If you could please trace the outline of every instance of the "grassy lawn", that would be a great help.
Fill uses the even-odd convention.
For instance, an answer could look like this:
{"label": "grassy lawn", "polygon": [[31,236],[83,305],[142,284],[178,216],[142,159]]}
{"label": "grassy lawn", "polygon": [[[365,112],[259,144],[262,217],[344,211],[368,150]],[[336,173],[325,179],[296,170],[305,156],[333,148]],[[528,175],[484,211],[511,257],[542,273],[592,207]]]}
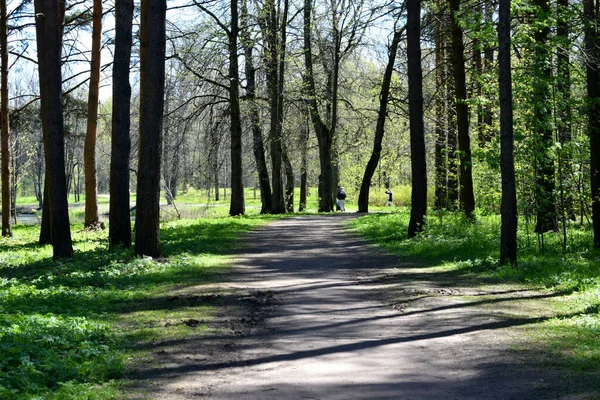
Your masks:
{"label": "grassy lawn", "polygon": [[[442,279],[448,279],[451,285],[512,287],[518,290],[527,289],[539,290],[548,294],[548,299],[538,304],[543,308],[544,318],[538,323],[526,326],[524,346],[517,346],[516,350],[529,353],[536,359],[540,359],[562,373],[582,382],[596,393],[600,390],[600,271],[600,251],[592,249],[592,231],[575,224],[569,227],[566,251],[563,251],[562,234],[552,233],[544,235],[542,248],[540,239],[522,220],[519,229],[519,266],[502,266],[498,265],[500,221],[499,216],[480,216],[474,224],[467,223],[460,214],[430,215],[426,232],[416,238],[408,239],[409,209],[399,209],[393,214],[371,214],[352,221],[352,228],[363,237],[393,253],[397,254],[411,266]],[[525,311],[521,308],[514,310],[513,318]],[[532,309],[529,316],[536,317],[539,310]],[[487,307],[498,307],[496,302],[491,301]]]}
{"label": "grassy lawn", "polygon": [[[219,305],[213,301],[214,292],[204,296],[198,295],[227,270],[237,239],[245,232],[269,221],[274,217],[246,217],[172,221],[163,223],[161,237],[165,260],[157,261],[147,258],[135,258],[130,250],[107,251],[107,232],[89,232],[76,225],[72,229],[76,255],[70,260],[52,261],[51,246],[41,247],[37,245],[38,226],[14,226],[14,238],[0,238],[0,353],[0,399],[99,399],[122,398],[120,379],[128,364],[144,358],[144,345],[163,338],[184,338],[204,334]],[[193,317],[197,323],[185,324]]]}

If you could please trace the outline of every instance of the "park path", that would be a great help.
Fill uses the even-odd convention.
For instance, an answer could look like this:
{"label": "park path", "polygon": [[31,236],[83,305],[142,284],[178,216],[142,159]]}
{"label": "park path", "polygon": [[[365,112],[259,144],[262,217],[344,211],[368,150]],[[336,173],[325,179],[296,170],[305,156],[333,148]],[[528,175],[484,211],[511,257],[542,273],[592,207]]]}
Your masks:
{"label": "park path", "polygon": [[[343,224],[357,215],[337,214],[283,219],[249,234],[235,264],[235,286],[249,292],[256,306],[246,322],[252,329],[227,344],[218,351],[230,351],[228,358],[217,360],[191,355],[189,359],[198,361],[174,369],[165,383],[161,384],[163,395],[155,398],[266,399],[554,399],[542,371],[514,359],[515,353],[506,351],[518,327],[530,323],[533,319],[508,319],[482,308],[470,307],[482,293],[464,288],[442,287],[423,267],[404,265],[400,258],[388,255],[348,233]],[[410,301],[393,307],[382,294],[382,289],[389,276],[402,280],[397,291],[410,294]],[[518,290],[494,293],[508,300]],[[468,300],[443,295],[460,293]],[[519,297],[537,297],[531,293],[518,293]]]}

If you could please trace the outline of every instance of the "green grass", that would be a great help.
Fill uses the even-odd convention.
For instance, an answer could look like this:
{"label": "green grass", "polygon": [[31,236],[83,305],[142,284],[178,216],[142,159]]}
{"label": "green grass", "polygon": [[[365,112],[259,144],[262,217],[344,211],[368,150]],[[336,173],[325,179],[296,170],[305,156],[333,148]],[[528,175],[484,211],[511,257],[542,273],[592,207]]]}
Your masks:
{"label": "green grass", "polygon": [[191,328],[180,322],[192,318],[210,321],[219,304],[197,295],[203,286],[218,280],[218,276],[227,269],[233,249],[240,235],[274,217],[243,217],[173,221],[163,223],[161,231],[162,247],[166,260],[133,257],[131,250],[107,251],[107,232],[90,232],[82,230],[80,226],[72,228],[76,256],[69,260],[53,261],[50,246],[37,246],[38,227],[15,225],[14,238],[0,238],[0,354],[0,399],[98,399],[121,398],[120,379],[128,364],[144,357],[143,345],[164,337],[181,338],[202,334],[208,328],[205,323]]}
{"label": "green grass", "polygon": [[[193,217],[219,217],[228,215],[230,203],[230,189],[227,190],[227,198],[223,194],[223,189],[220,190],[219,201],[215,200],[214,189],[208,198],[207,191],[189,188],[184,192],[179,194],[175,200],[175,206],[185,218]],[[260,190],[252,188],[244,188],[244,196],[247,215],[259,215],[261,208]],[[307,203],[307,212],[316,212],[318,208],[317,188],[310,188]],[[294,210],[298,211],[299,206],[300,192],[300,188],[295,188],[294,195]],[[175,211],[173,207],[163,207],[163,211],[168,208],[171,216]]]}
{"label": "green grass", "polygon": [[[542,248],[540,238],[526,229],[532,229],[521,220],[518,233],[519,264],[515,266],[500,266],[498,261],[500,238],[500,216],[481,216],[473,223],[469,223],[459,214],[449,213],[442,215],[430,213],[426,232],[410,240],[407,236],[409,209],[400,209],[394,214],[371,214],[351,221],[353,229],[366,239],[400,256],[411,266],[428,271],[442,279],[451,279],[456,285],[510,285],[533,289],[548,290],[558,295],[544,304],[555,317],[528,328],[530,348],[522,350],[545,355],[547,360],[565,371],[569,376],[578,376],[583,371],[597,379],[600,369],[600,251],[592,249],[592,229],[574,224],[569,227],[566,251],[563,251],[562,235],[557,233],[544,234]],[[600,390],[600,382],[593,384],[595,389]]]}

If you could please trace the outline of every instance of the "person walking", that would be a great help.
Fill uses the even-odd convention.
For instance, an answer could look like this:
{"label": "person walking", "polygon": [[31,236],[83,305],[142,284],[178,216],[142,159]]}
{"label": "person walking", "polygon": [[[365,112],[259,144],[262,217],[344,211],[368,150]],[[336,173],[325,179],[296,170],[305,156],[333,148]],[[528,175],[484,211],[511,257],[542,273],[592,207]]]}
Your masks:
{"label": "person walking", "polygon": [[337,193],[337,197],[336,195],[337,201],[337,206],[340,211],[344,212],[345,210],[345,204],[346,194],[343,187],[340,187]]}
{"label": "person walking", "polygon": [[391,188],[388,188],[386,192],[384,192],[388,195],[388,199],[386,203],[385,202],[385,206],[394,206],[393,201],[393,196]]}

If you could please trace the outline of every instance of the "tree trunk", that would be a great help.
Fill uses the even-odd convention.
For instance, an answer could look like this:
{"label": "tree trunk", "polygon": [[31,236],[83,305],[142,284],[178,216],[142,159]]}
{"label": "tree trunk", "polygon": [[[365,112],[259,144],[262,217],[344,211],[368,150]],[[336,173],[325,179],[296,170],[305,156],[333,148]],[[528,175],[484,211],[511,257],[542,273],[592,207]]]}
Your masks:
{"label": "tree trunk", "polygon": [[407,0],[407,58],[409,93],[409,109],[410,131],[412,186],[411,201],[411,215],[408,230],[408,236],[413,237],[423,230],[426,221],[427,207],[427,180],[423,112],[421,56],[420,42],[421,38],[420,13],[421,7],[420,0]]}
{"label": "tree trunk", "polygon": [[102,0],[94,0],[93,17],[93,22],[90,77],[88,103],[87,126],[84,149],[85,191],[86,195],[85,202],[85,210],[84,227],[89,228],[98,228],[100,224],[98,211],[97,192],[96,149],[98,114],[98,106],[100,75],[100,59],[102,27]]}
{"label": "tree trunk", "polygon": [[450,13],[451,17],[450,24],[452,43],[451,51],[454,77],[456,114],[459,157],[459,197],[460,205],[467,219],[472,219],[474,216],[475,205],[473,189],[471,151],[470,146],[469,127],[465,68],[464,61],[464,48],[462,28],[458,24],[458,14],[460,6],[460,0],[450,0]]}
{"label": "tree trunk", "polygon": [[282,76],[278,71],[284,65],[278,61],[284,56],[280,52],[285,49],[285,43],[280,44],[280,41],[285,41],[285,37],[280,37],[278,26],[278,18],[275,0],[266,0],[263,12],[264,16],[261,20],[265,44],[266,76],[269,99],[270,117],[270,128],[269,132],[270,152],[272,171],[272,187],[271,212],[274,214],[280,214],[285,213],[285,203],[283,190],[282,167],[282,138],[283,104],[280,104],[283,100],[281,91],[283,87]]}
{"label": "tree trunk", "polygon": [[453,51],[448,51],[446,76],[446,82],[447,134],[447,206],[448,210],[454,211],[458,208],[459,192],[458,168],[459,160],[457,126],[457,113],[455,97],[455,90],[454,67],[451,57]]}
{"label": "tree trunk", "polygon": [[[446,77],[444,61],[445,57],[445,49],[446,43],[443,28],[442,19],[438,18],[435,27],[435,54],[436,64],[435,77],[437,90],[437,94],[435,98],[435,114],[436,118],[435,123],[435,210],[442,210],[447,208],[447,191],[448,183],[447,179],[448,171],[448,162],[447,133],[445,128],[446,112],[445,104],[447,99],[446,89]],[[441,8],[441,4],[437,5]]]}
{"label": "tree trunk", "polygon": [[171,162],[170,158],[171,154],[173,138],[172,137],[170,123],[170,101],[172,85],[167,77],[165,79],[165,101],[163,123],[163,130],[162,134],[163,139],[162,152],[161,154],[163,162],[162,175],[162,180],[164,183],[164,195],[168,205],[172,204],[173,199],[169,184],[170,183],[171,169]]}
{"label": "tree trunk", "polygon": [[50,221],[50,207],[48,189],[49,185],[47,181],[48,175],[46,174],[44,178],[43,190],[42,211],[42,215],[40,227],[40,231],[39,244],[44,245],[52,244],[52,235]]}
{"label": "tree trunk", "polygon": [[129,71],[132,43],[132,22],[134,7],[133,0],[117,0],[115,4],[116,21],[115,28],[115,50],[113,68],[113,89],[112,126],[110,179],[109,232],[109,247],[123,246],[127,248],[131,247],[130,192],[129,194],[130,177],[129,173],[131,145],[130,128],[131,88],[129,78]]}
{"label": "tree trunk", "polygon": [[544,20],[535,22],[541,26],[535,30],[534,35],[535,43],[533,76],[535,81],[533,85],[533,111],[535,123],[534,131],[535,149],[537,214],[536,233],[543,233],[549,231],[558,231],[556,216],[554,191],[555,187],[554,172],[554,158],[552,154],[553,141],[552,118],[552,112],[549,106],[552,102],[550,82],[552,78],[552,72],[550,68],[550,59],[548,43],[550,33],[549,18],[550,6],[548,0],[534,0],[533,4],[539,9],[538,17]]}
{"label": "tree trunk", "polygon": [[288,156],[287,148],[284,144],[282,147],[282,159],[285,173],[286,177],[285,194],[285,198],[286,212],[290,213],[294,212],[294,175],[292,165]]}
{"label": "tree trunk", "polygon": [[307,193],[308,195],[307,180],[308,161],[307,159],[308,145],[310,130],[309,126],[310,122],[308,114],[308,110],[303,109],[303,114],[306,119],[306,123],[302,139],[301,164],[301,172],[300,193],[299,212],[305,211],[307,208]]}
{"label": "tree trunk", "polygon": [[333,51],[333,61],[331,75],[331,118],[329,123],[331,140],[331,191],[332,203],[335,202],[337,191],[339,187],[340,174],[339,161],[338,144],[336,138],[338,116],[339,80],[339,76],[341,65],[341,36],[338,19],[340,10],[336,9],[339,3],[333,1],[332,14],[332,29]]}
{"label": "tree trunk", "polygon": [[2,161],[1,166],[2,208],[2,236],[12,236],[12,229],[10,216],[11,196],[10,171],[9,127],[8,94],[8,74],[9,70],[8,59],[8,51],[7,38],[8,34],[7,27],[7,7],[6,0],[0,0],[0,65],[1,70],[0,75],[0,126],[1,148],[0,152]]}
{"label": "tree trunk", "polygon": [[35,0],[36,30],[38,49],[38,62],[40,89],[42,123],[46,164],[47,213],[54,259],[72,257],[73,253],[68,210],[67,191],[64,158],[64,130],[61,97],[62,90],[61,61],[62,38],[65,3],[46,0]]}
{"label": "tree trunk", "polygon": [[312,4],[311,0],[304,0],[304,51],[306,71],[304,78],[307,97],[306,101],[318,141],[320,166],[321,173],[319,181],[319,192],[321,196],[319,200],[318,212],[328,212],[333,211],[332,170],[331,156],[332,144],[332,138],[331,131],[323,122],[319,114],[316,98],[316,91],[313,68],[312,51],[312,29],[311,25],[312,11]]}
{"label": "tree trunk", "polygon": [[[282,14],[278,17],[279,25],[279,29],[278,50],[277,54],[278,58],[278,77],[277,82],[278,88],[277,92],[278,100],[277,102],[278,136],[281,142],[281,159],[286,177],[286,186],[284,196],[284,200],[286,212],[294,212],[293,199],[294,178],[291,164],[288,157],[287,150],[283,141],[284,107],[284,88],[285,76],[286,54],[288,14],[289,6],[289,0],[283,0],[283,9]],[[291,186],[291,195],[289,192]]]}
{"label": "tree trunk", "polygon": [[238,44],[239,26],[237,0],[231,0],[231,29],[229,33],[229,56],[230,60],[229,71],[230,116],[231,120],[230,133],[231,131],[231,186],[230,207],[229,214],[232,216],[243,215],[245,210],[243,179],[242,152],[242,134],[240,108],[239,90]]}
{"label": "tree trunk", "polygon": [[499,9],[498,39],[499,47],[499,74],[501,149],[501,173],[502,177],[501,226],[500,264],[517,263],[517,225],[518,221],[513,150],[514,146],[513,131],[513,116],[510,49],[510,0],[500,0]]}
{"label": "tree trunk", "polygon": [[140,48],[140,77],[139,158],[136,206],[135,241],[135,254],[156,257],[161,257],[160,240],[160,187],[161,139],[164,105],[165,75],[165,48],[166,0],[142,0],[141,7]]}
{"label": "tree trunk", "polygon": [[[571,122],[572,118],[570,100],[571,102],[571,80],[569,50],[570,43],[569,34],[569,21],[567,15],[569,7],[568,0],[557,0],[557,38],[559,42],[556,59],[557,63],[557,72],[558,112],[559,116],[558,121],[558,138],[561,145],[559,152],[559,167],[561,172],[560,176],[570,176],[569,170],[571,165],[572,151],[571,152],[572,126]],[[567,196],[561,194],[562,200],[563,215],[572,220],[576,219],[574,211],[574,202],[572,192],[572,185],[567,182],[570,178],[561,179],[561,192]]]}
{"label": "tree trunk", "polygon": [[45,186],[44,179],[45,179],[44,170],[43,139],[36,144],[35,159],[34,166],[35,164],[34,188],[38,205],[38,210],[43,210],[43,203]]}
{"label": "tree trunk", "polygon": [[486,136],[487,131],[484,125],[484,116],[482,94],[482,86],[481,81],[483,73],[483,67],[481,39],[482,24],[483,14],[481,9],[482,5],[481,3],[475,5],[476,8],[474,18],[477,19],[473,22],[476,24],[474,33],[474,37],[472,45],[472,50],[473,70],[471,76],[472,77],[471,81],[473,96],[477,101],[476,109],[478,140],[479,147],[484,148],[489,141]]}
{"label": "tree trunk", "polygon": [[587,55],[587,73],[586,77],[588,101],[588,132],[590,140],[590,166],[592,209],[592,219],[594,235],[593,242],[595,248],[600,248],[600,134],[600,51],[597,49],[600,44],[597,25],[599,21],[597,10],[598,6],[594,0],[584,0],[584,15],[586,20],[585,35],[585,44]]}
{"label": "tree trunk", "polygon": [[[17,207],[16,204],[17,200],[18,184],[20,180],[20,176],[21,169],[24,165],[23,159],[25,154],[21,151],[20,146],[20,138],[16,136],[14,143],[13,152],[11,152],[10,167],[10,210],[12,214],[12,223],[16,226],[18,223]],[[21,160],[20,162],[17,160]]]}
{"label": "tree trunk", "polygon": [[372,153],[365,170],[362,181],[358,199],[358,212],[368,212],[369,196],[371,181],[376,170],[380,159],[387,115],[389,97],[391,81],[394,70],[395,61],[398,50],[398,46],[402,36],[403,28],[395,31],[389,51],[388,56],[388,62],[384,74],[379,97],[380,102],[379,107]]}
{"label": "tree trunk", "polygon": [[[492,110],[492,101],[485,101],[483,108],[483,121],[485,132],[484,136],[487,140],[491,140],[493,136],[492,133],[492,125],[494,116]],[[484,46],[484,55],[483,72],[489,74],[494,70],[495,66],[493,65],[494,59],[494,48],[491,41],[487,40]],[[494,9],[493,0],[485,0],[484,11],[485,24],[488,26],[493,24],[493,19]],[[484,97],[492,96],[492,93],[485,92]]]}
{"label": "tree trunk", "polygon": [[243,22],[242,43],[244,47],[245,59],[246,93],[249,103],[250,125],[251,123],[253,142],[253,152],[257,169],[261,199],[261,214],[269,213],[271,210],[271,185],[270,187],[268,168],[266,163],[263,139],[258,106],[256,102],[256,69],[253,62],[253,50],[254,44],[251,40],[249,33],[249,27],[247,5],[247,0],[242,0],[242,17]]}

